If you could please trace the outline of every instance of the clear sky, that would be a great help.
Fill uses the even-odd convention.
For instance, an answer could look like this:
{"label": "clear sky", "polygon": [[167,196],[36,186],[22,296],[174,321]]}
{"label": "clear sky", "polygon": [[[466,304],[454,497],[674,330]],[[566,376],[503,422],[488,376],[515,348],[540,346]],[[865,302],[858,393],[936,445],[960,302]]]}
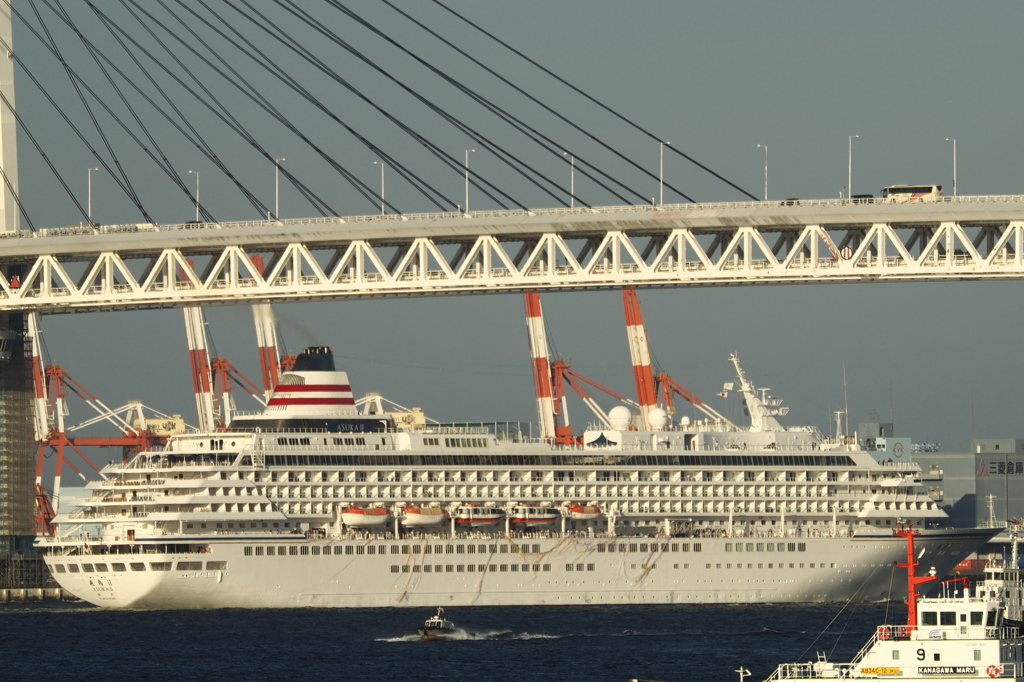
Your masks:
{"label": "clear sky", "polygon": [[[837,197],[847,184],[849,136],[853,139],[853,193],[875,193],[889,183],[938,183],[951,194],[955,137],[959,194],[1024,193],[1021,171],[1024,49],[1018,37],[1024,11],[1019,3],[613,2],[607,0],[479,1],[448,4],[611,107],[755,194],[763,191],[764,144],[769,148],[769,198]],[[728,354],[738,352],[751,379],[782,397],[793,409],[787,421],[830,429],[829,413],[849,402],[850,424],[894,415],[898,434],[963,452],[972,437],[1023,437],[1020,282],[966,283],[774,286],[642,291],[641,297],[655,355],[661,368],[731,417],[739,406],[714,396],[731,377]],[[372,390],[441,420],[536,420],[521,296],[509,295],[278,305],[279,326],[290,351],[313,342],[332,346],[358,394]],[[182,313],[162,311],[47,316],[43,323],[50,357],[111,406],[135,399],[195,421]],[[581,372],[626,394],[634,392],[619,292],[550,293],[542,298],[555,347]],[[184,183],[177,187],[122,138],[114,144],[155,220],[168,223],[192,219],[193,168],[202,171],[203,203],[219,220],[255,219],[254,209],[206,159],[144,106],[141,111]],[[426,1],[396,3],[655,173],[659,146],[511,57],[435,5]],[[594,144],[499,89],[378,1],[347,4],[424,59],[436,60],[459,82],[490,95],[533,121],[579,158],[593,158],[646,196],[657,195],[657,182],[608,159]],[[424,174],[453,203],[462,203],[463,176],[438,164],[370,108],[280,49],[278,63],[312,88],[336,116]],[[375,206],[352,190],[293,134],[272,123],[222,81],[210,76],[212,91],[255,130],[266,149],[341,214],[373,213]],[[326,152],[375,190],[380,184],[375,154],[250,64],[240,68]],[[345,39],[416,83],[498,144],[526,146],[410,61],[319,3],[303,3]],[[308,43],[341,73],[458,159],[478,143],[447,126],[337,49],[309,38]],[[87,169],[97,162],[19,72],[18,108],[84,205]],[[273,168],[161,75],[178,106],[214,141],[219,155],[268,207],[273,204]],[[22,198],[37,227],[82,221],[24,135],[19,140]],[[259,376],[250,310],[238,306],[207,309],[217,350],[254,378]],[[520,180],[483,148],[471,157],[472,169],[529,206],[553,206],[556,200]],[[73,109],[77,100],[59,67],[16,22],[15,51]],[[141,222],[141,216],[103,171],[93,174],[94,220],[107,223]],[[671,153],[664,167],[667,181],[701,201],[740,199],[737,193],[700,175]],[[435,210],[412,186],[389,174],[388,199],[404,212]],[[281,216],[317,215],[292,184],[281,184]],[[576,196],[593,206],[622,203],[577,173]],[[569,185],[564,158],[536,153],[530,162]],[[101,76],[80,49],[74,61],[108,97]],[[104,36],[93,17],[81,15],[87,35]],[[497,207],[474,188],[472,208]],[[576,424],[591,421],[578,403],[569,408]],[[89,414],[74,404],[72,422]],[[92,143],[107,157],[93,130]]]}

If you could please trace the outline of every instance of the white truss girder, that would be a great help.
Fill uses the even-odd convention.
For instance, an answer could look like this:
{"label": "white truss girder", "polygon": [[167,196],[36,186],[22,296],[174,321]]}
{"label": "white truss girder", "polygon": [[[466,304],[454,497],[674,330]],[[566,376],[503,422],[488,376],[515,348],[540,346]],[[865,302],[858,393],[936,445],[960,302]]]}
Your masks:
{"label": "white truss girder", "polygon": [[148,226],[89,228],[89,234],[48,234],[3,240],[0,244],[0,311],[33,310],[47,313],[220,303],[404,296],[554,289],[962,279],[1008,279],[1024,277],[1024,197],[1000,197],[979,201],[907,206],[857,206],[842,201],[805,202],[796,208],[757,203],[523,212],[508,211],[474,215],[394,216],[195,226]]}

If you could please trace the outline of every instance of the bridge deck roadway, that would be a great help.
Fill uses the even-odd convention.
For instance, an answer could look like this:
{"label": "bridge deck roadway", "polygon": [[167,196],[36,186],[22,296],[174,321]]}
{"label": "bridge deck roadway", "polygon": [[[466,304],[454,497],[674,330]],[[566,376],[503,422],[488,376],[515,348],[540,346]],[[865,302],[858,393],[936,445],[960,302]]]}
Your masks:
{"label": "bridge deck roadway", "polygon": [[48,313],[206,303],[395,296],[606,287],[1003,278],[1024,278],[1024,196],[969,196],[928,203],[903,204],[835,199],[475,212],[471,214],[417,214],[176,225],[81,225],[0,236],[0,311],[37,310]]}

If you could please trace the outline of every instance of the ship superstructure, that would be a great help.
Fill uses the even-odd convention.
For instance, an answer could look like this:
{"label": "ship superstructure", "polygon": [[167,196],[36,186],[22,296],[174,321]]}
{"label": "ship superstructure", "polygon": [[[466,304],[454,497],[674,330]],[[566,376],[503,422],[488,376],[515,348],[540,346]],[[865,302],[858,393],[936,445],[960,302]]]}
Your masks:
{"label": "ship superstructure", "polygon": [[[415,606],[502,604],[818,601],[886,597],[902,544],[890,531],[899,519],[926,528],[946,517],[928,494],[915,491],[922,473],[915,463],[879,461],[850,437],[827,438],[811,427],[782,428],[782,402],[751,386],[735,356],[731,359],[755,429],[715,418],[673,421],[662,409],[648,409],[646,430],[626,408],[612,408],[607,421],[568,444],[526,437],[516,429],[447,427],[429,421],[418,411],[388,411],[379,396],[356,402],[347,373],[336,368],[329,348],[308,348],[282,376],[261,413],[236,416],[226,430],[175,435],[166,444],[104,467],[83,508],[54,518],[59,532],[38,542],[57,581],[82,599],[109,606],[162,607]],[[929,565],[948,570],[995,531],[928,528],[918,541]]]}

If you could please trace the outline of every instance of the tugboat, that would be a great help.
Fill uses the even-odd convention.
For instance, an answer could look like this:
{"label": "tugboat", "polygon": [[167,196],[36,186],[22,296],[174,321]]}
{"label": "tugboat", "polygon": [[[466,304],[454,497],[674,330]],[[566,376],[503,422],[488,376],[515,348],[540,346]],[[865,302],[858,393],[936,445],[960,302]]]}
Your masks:
{"label": "tugboat", "polygon": [[821,679],[893,679],[916,681],[943,679],[961,681],[995,678],[1018,681],[1024,681],[1024,644],[1019,627],[1006,625],[1007,603],[1003,595],[992,589],[992,583],[979,585],[974,594],[965,586],[959,595],[921,599],[916,589],[916,585],[936,579],[933,570],[929,576],[917,576],[913,537],[919,535],[909,526],[897,528],[894,534],[907,540],[907,561],[896,565],[906,568],[908,573],[907,603],[908,613],[906,625],[878,625],[874,634],[850,663],[829,662],[824,654],[819,654],[817,662],[781,664],[766,681]]}
{"label": "tugboat", "polygon": [[436,615],[427,619],[422,627],[418,628],[418,633],[424,641],[430,641],[451,639],[455,636],[456,628],[452,621],[443,618],[444,611],[442,607],[438,607]]}

